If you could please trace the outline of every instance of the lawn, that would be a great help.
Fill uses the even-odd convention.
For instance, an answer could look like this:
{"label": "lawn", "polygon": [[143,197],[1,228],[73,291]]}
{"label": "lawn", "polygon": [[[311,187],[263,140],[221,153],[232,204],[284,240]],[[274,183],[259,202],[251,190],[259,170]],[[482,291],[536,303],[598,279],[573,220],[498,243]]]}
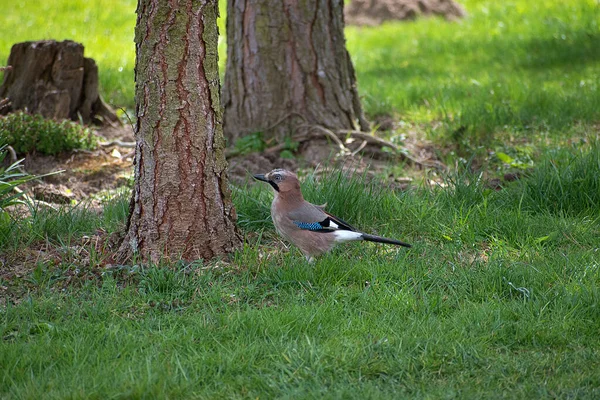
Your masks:
{"label": "lawn", "polygon": [[401,192],[382,190],[379,183],[333,173],[317,181],[307,175],[304,188],[308,198],[316,203],[328,199],[332,210],[371,232],[402,238],[415,244],[411,251],[362,243],[345,246],[309,265],[297,251],[282,248],[268,220],[269,190],[259,187],[235,189],[235,202],[248,243],[229,260],[157,267],[127,266],[100,269],[101,256],[81,238],[99,229],[117,230],[125,215],[127,199],[120,196],[109,201],[103,217],[81,208],[61,213],[40,213],[28,224],[24,224],[4,248],[8,252],[31,246],[45,236],[49,254],[20,282],[2,282],[22,299],[15,305],[5,305],[1,312],[0,392],[4,398],[180,398],[567,398],[597,398],[600,394],[600,266],[597,255],[600,250],[600,182],[600,151],[595,147],[576,156],[570,151],[557,153],[528,178],[501,191],[492,191],[467,172],[447,176],[448,188],[424,188]]}
{"label": "lawn", "polygon": [[[387,113],[402,122],[391,138],[413,129],[441,148],[483,150],[492,168],[528,169],[524,177],[495,191],[486,184],[485,175],[460,163],[440,178],[438,186],[424,183],[403,191],[357,174],[330,173],[317,178],[307,171],[301,176],[306,197],[366,231],[407,241],[415,246],[411,250],[365,243],[344,245],[310,265],[294,248],[286,248],[277,237],[269,218],[270,188],[257,185],[233,188],[234,199],[246,245],[229,259],[155,266],[107,264],[103,251],[110,243],[95,240],[122,229],[128,207],[128,192],[105,199],[102,215],[80,204],[55,211],[38,209],[31,218],[13,221],[0,219],[0,272],[16,268],[17,279],[0,279],[0,397],[5,398],[470,398],[600,398],[600,182],[598,25],[600,12],[595,1],[498,2],[469,0],[464,2],[470,17],[456,24],[433,19],[373,28],[347,28],[348,46],[353,57],[365,108],[371,117]],[[113,104],[132,107],[134,2],[97,1],[14,5],[0,28],[0,59],[5,59],[13,41],[47,38],[73,38],[84,43],[89,55],[98,61],[104,96]],[[15,259],[28,261],[27,269],[10,263]]]}

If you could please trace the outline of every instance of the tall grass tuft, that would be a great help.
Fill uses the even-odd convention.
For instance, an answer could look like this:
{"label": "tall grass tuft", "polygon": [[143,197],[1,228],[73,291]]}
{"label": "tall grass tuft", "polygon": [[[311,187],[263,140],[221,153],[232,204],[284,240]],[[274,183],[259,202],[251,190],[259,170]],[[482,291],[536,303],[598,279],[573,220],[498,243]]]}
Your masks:
{"label": "tall grass tuft", "polygon": [[389,215],[393,215],[395,210],[397,200],[392,196],[392,192],[383,181],[372,179],[365,173],[350,169],[346,170],[338,169],[325,169],[319,175],[312,173],[305,177],[302,188],[305,199],[316,204],[325,204],[328,211],[349,223],[358,227],[368,222],[373,225],[373,221],[386,221]]}
{"label": "tall grass tuft", "polygon": [[550,212],[554,214],[564,213],[570,215],[592,214],[596,215],[600,214],[600,145],[595,141],[590,149],[573,151],[563,149],[552,152],[532,174],[514,189],[513,198],[518,200],[522,208],[538,212]]}
{"label": "tall grass tuft", "polygon": [[127,217],[129,200],[128,195],[119,194],[104,201],[104,209],[102,213],[90,207],[89,203],[81,203],[77,205],[65,205],[55,209],[32,205],[30,216],[18,219],[0,219],[0,249],[17,248],[42,242],[59,243],[68,243],[74,239],[85,235],[95,233],[99,228],[111,233],[122,227]]}
{"label": "tall grass tuft", "polygon": [[232,199],[236,209],[237,217],[237,225],[246,231],[258,231],[272,226],[270,215],[270,205],[272,198],[270,191],[270,187],[259,183],[247,182],[245,185],[240,187],[232,185]]}
{"label": "tall grass tuft", "polygon": [[[381,188],[386,185],[381,181],[370,179],[366,173],[360,173],[350,170],[339,170],[327,169],[317,174],[313,172],[299,178],[301,182],[301,189],[305,199],[312,203],[326,206],[326,210],[358,228],[365,226],[386,226],[391,222],[390,215],[394,216],[400,214],[404,194],[395,192],[390,188]],[[265,228],[269,229],[273,227],[270,215],[270,206],[273,196],[271,188],[263,183],[253,183],[241,188],[233,188],[233,199],[238,215],[238,225],[246,230],[260,230]]]}

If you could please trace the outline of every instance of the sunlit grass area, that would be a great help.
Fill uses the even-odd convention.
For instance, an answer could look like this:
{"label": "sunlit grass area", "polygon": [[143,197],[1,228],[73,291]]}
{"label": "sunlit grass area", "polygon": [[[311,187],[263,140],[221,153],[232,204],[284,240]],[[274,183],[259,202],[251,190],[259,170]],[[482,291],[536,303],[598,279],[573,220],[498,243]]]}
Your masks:
{"label": "sunlit grass area", "polygon": [[[72,40],[82,43],[85,48],[85,56],[93,58],[98,64],[101,89],[101,95],[111,104],[118,107],[134,108],[134,77],[135,55],[134,32],[136,21],[136,0],[102,0],[80,1],[60,0],[52,2],[42,2],[28,1],[14,3],[10,12],[4,13],[0,27],[0,65],[5,65],[12,45],[19,42],[51,39],[58,40]],[[224,18],[219,19],[220,32],[225,33]],[[225,2],[221,0],[221,9],[225,12]],[[224,44],[226,39],[222,37],[220,41]],[[225,55],[223,46],[222,50],[223,60]]]}
{"label": "sunlit grass area", "polygon": [[46,2],[28,1],[11,3],[11,12],[4,12],[0,26],[0,64],[4,65],[9,55],[11,46],[18,42],[50,39],[59,40],[73,40],[82,43],[85,47],[85,56],[95,59],[99,66],[101,94],[110,104],[129,107],[133,106],[135,51],[134,43],[135,13],[136,1],[130,0],[121,1],[113,0],[93,0],[89,1],[66,1]]}
{"label": "sunlit grass area", "polygon": [[470,15],[458,23],[449,23],[440,19],[427,19],[405,24],[389,23],[380,28],[347,28],[348,45],[354,61],[365,108],[369,114],[388,113],[397,115],[407,122],[444,121],[451,132],[461,128],[479,138],[498,131],[508,131],[523,135],[549,132],[553,135],[562,135],[578,123],[592,124],[600,120],[600,95],[597,77],[600,73],[599,31],[600,7],[596,1],[493,2],[473,0],[462,2]]}

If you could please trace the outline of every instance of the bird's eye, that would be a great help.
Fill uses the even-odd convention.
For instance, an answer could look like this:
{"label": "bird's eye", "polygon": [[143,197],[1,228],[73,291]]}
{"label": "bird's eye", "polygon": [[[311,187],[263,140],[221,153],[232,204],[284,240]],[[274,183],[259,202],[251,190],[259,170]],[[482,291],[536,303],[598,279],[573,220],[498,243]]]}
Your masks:
{"label": "bird's eye", "polygon": [[280,182],[282,180],[282,176],[283,175],[277,174],[273,176],[273,180],[277,182]]}

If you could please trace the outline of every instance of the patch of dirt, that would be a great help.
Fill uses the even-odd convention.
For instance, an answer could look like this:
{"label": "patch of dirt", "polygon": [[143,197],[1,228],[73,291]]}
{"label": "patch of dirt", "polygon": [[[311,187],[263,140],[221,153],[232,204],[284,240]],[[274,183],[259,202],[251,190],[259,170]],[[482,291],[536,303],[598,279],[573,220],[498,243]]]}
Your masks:
{"label": "patch of dirt", "polygon": [[[90,202],[92,207],[100,209],[99,193],[118,189],[131,183],[133,171],[133,147],[134,137],[131,125],[121,127],[107,127],[97,132],[102,138],[103,146],[93,151],[81,151],[55,156],[32,154],[27,156],[23,165],[27,173],[40,175],[56,171],[64,171],[32,182],[21,187],[31,198],[53,204],[68,204],[86,200]],[[316,137],[300,144],[295,158],[282,158],[279,151],[267,150],[261,153],[253,153],[229,157],[228,178],[234,185],[243,185],[252,181],[252,174],[264,173],[276,168],[282,168],[294,171],[300,169],[343,168],[361,172],[366,171],[370,175],[382,177],[382,172],[391,165],[402,163],[402,159],[377,145],[367,144],[360,138],[349,137],[343,140],[345,148],[341,153],[339,146],[326,137]],[[437,156],[432,144],[419,140],[417,133],[407,136],[402,146],[411,157],[404,160],[418,170],[427,167],[437,168]],[[396,128],[392,116],[383,116],[375,123],[380,127],[392,130]]]}
{"label": "patch of dirt", "polygon": [[34,197],[37,200],[43,201],[48,203],[61,204],[70,204],[72,200],[75,200],[75,196],[72,191],[65,186],[61,184],[54,186],[41,183],[37,185],[32,188]]}
{"label": "patch of dirt", "polygon": [[[57,171],[64,171],[32,182],[22,187],[30,197],[50,203],[65,204],[75,201],[92,198],[92,205],[97,205],[97,201],[93,199],[98,193],[118,188],[126,185],[132,175],[133,149],[117,145],[101,147],[93,151],[78,151],[68,154],[63,154],[56,156],[33,154],[26,156],[23,165],[25,170],[30,174],[39,175]],[[117,139],[123,141],[129,141],[132,137],[132,128],[127,126],[119,128],[109,128],[110,139]],[[104,131],[98,133],[103,136]]]}
{"label": "patch of dirt", "polygon": [[465,16],[466,12],[459,4],[452,0],[353,0],[344,10],[346,25],[371,26],[375,26],[387,21],[400,20],[413,20],[420,16],[430,16],[434,15],[441,16],[449,20],[456,20]]}
{"label": "patch of dirt", "polygon": [[[103,231],[99,230],[95,234],[74,239],[67,245],[52,244],[47,242],[36,243],[7,254],[0,255],[0,308],[9,304],[18,304],[29,294],[48,287],[50,291],[63,291],[70,286],[80,286],[88,282],[100,283],[102,274],[106,272],[107,258],[114,250],[114,243],[112,243],[112,236]],[[121,281],[127,282],[126,275]]]}

